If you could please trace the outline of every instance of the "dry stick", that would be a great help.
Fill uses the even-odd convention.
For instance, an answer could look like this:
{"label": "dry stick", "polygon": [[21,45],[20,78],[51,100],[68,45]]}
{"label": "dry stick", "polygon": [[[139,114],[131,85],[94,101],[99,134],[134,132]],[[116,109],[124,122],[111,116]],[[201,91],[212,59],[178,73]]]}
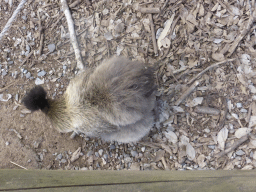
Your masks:
{"label": "dry stick", "polygon": [[230,152],[234,150],[243,143],[248,140],[249,136],[248,138],[248,135],[246,135],[242,137],[238,140],[230,147],[229,148],[224,150],[225,151],[222,151],[214,156],[217,158],[219,158]]}
{"label": "dry stick", "polygon": [[250,16],[248,21],[246,25],[245,24],[243,31],[242,29],[238,30],[241,31],[241,32],[232,44],[232,45],[228,51],[229,51],[229,54],[226,56],[230,57],[233,53],[240,42],[249,31],[253,23],[256,19],[256,11],[253,11],[253,12]]}
{"label": "dry stick", "polygon": [[10,87],[10,86],[14,85],[17,81],[15,81],[11,83],[3,88],[0,89],[0,93],[4,91]]}
{"label": "dry stick", "polygon": [[75,32],[74,25],[70,11],[68,6],[66,0],[61,0],[62,8],[66,17],[68,25],[70,37],[70,40],[73,46],[77,63],[77,68],[81,69],[79,70],[84,70],[84,66],[82,60],[82,59],[79,48],[77,41]]}
{"label": "dry stick", "polygon": [[14,162],[11,161],[9,162],[23,169],[28,170],[28,169]]}
{"label": "dry stick", "polygon": [[154,26],[152,14],[149,14],[149,18],[151,26],[152,39],[153,43],[154,50],[155,56],[158,56],[158,52],[156,39]]}
{"label": "dry stick", "polygon": [[40,39],[39,52],[39,56],[41,56],[43,47],[44,36],[45,35],[41,34]]}
{"label": "dry stick", "polygon": [[33,52],[32,50],[22,62],[20,65],[21,66],[23,66],[28,59],[30,58],[33,53]]}
{"label": "dry stick", "polygon": [[[59,22],[63,17],[63,16],[66,14],[62,13],[55,23],[53,25],[51,29],[52,30],[56,27]],[[82,0],[78,0],[69,5],[70,8],[74,8],[76,6],[80,3],[82,2]]]}
{"label": "dry stick", "polygon": [[198,81],[196,81],[185,91],[175,103],[175,106],[178,106],[184,99],[190,95],[190,93],[192,93],[197,86],[198,86],[200,82]]}
{"label": "dry stick", "polygon": [[227,98],[223,98],[223,100],[225,104],[225,110],[223,116],[221,116],[219,121],[218,130],[217,128],[218,131],[223,128],[226,118],[228,111],[228,99]]}
{"label": "dry stick", "polygon": [[160,13],[160,8],[145,8],[139,7],[138,10],[139,11],[142,13],[152,14],[155,13]]}
{"label": "dry stick", "polygon": [[36,13],[38,14],[39,24],[39,34],[40,40],[39,51],[39,55],[40,57],[42,53],[43,43],[44,37],[42,33],[43,30],[42,26],[41,17],[40,19],[39,11]]}
{"label": "dry stick", "polygon": [[189,81],[187,84],[191,84],[193,82],[197,79],[207,71],[210,69],[222,64],[236,60],[234,59],[227,59],[229,60],[225,60],[214,64],[208,67],[201,72]]}
{"label": "dry stick", "polygon": [[12,24],[12,23],[15,19],[18,14],[26,2],[28,0],[22,0],[15,11],[14,12],[12,16],[8,21],[0,34],[0,42],[2,38],[9,29]]}
{"label": "dry stick", "polygon": [[249,123],[250,121],[252,109],[252,105],[253,105],[251,102],[248,112],[247,117],[245,119],[246,123]]}

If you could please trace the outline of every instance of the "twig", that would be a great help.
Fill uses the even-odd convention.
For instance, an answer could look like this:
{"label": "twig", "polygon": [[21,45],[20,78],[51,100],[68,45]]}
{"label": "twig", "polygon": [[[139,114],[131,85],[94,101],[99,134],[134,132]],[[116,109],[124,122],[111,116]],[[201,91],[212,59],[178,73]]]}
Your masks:
{"label": "twig", "polygon": [[43,47],[44,36],[45,35],[41,34],[40,39],[39,52],[39,56],[41,56]]}
{"label": "twig", "polygon": [[155,13],[160,13],[160,8],[159,7],[157,8],[145,8],[139,7],[138,10],[139,11],[142,13],[152,14]]}
{"label": "twig", "polygon": [[26,2],[28,0],[22,0],[15,11],[14,12],[12,16],[8,21],[0,34],[0,42],[1,40],[5,34],[9,29],[12,24],[12,23],[15,19],[18,14]]}
{"label": "twig", "polygon": [[[55,23],[53,25],[51,29],[52,30],[56,27],[59,22],[64,16],[66,14],[62,13]],[[82,2],[82,0],[78,0],[69,5],[70,8],[74,8],[76,6],[80,3]]]}
{"label": "twig", "polygon": [[201,82],[198,81],[196,81],[185,91],[175,103],[175,106],[178,106],[184,99],[190,95],[199,84]]}
{"label": "twig", "polygon": [[221,117],[219,121],[218,130],[222,129],[224,125],[228,111],[228,98],[224,98],[223,96],[223,103],[225,103],[225,108],[223,116]]}
{"label": "twig", "polygon": [[190,84],[200,77],[202,75],[207,71],[210,69],[222,64],[236,60],[234,59],[227,59],[229,60],[225,60],[214,64],[208,67],[201,72],[189,81],[188,84]]}
{"label": "twig", "polygon": [[4,91],[17,82],[18,81],[15,81],[11,83],[3,88],[0,89],[0,93]]}
{"label": "twig", "polygon": [[236,38],[232,45],[228,51],[229,51],[229,54],[226,56],[230,57],[233,53],[240,42],[249,31],[252,25],[256,19],[256,11],[253,11],[249,18],[248,22],[247,23],[246,25],[245,23],[244,29],[242,29],[238,30],[242,32],[239,32],[239,34]]}
{"label": "twig", "polygon": [[22,62],[20,65],[21,66],[23,66],[28,59],[30,58],[33,53],[33,52],[32,50]]}
{"label": "twig", "polygon": [[225,151],[222,151],[214,156],[217,158],[219,158],[230,152],[234,150],[243,143],[248,140],[249,136],[248,138],[248,135],[246,135],[242,137],[238,140],[230,147],[229,148],[224,150]]}
{"label": "twig", "polygon": [[255,103],[251,103],[248,111],[247,117],[245,119],[246,123],[249,123],[250,121],[251,116],[252,108],[255,107]]}
{"label": "twig", "polygon": [[220,114],[220,110],[216,109],[216,108],[201,106],[197,106],[194,110],[194,112],[204,114],[214,115],[218,115]]}
{"label": "twig", "polygon": [[39,21],[39,34],[40,40],[39,51],[39,55],[40,57],[42,53],[43,43],[44,37],[42,33],[43,30],[42,25],[42,24],[39,11],[37,13]]}
{"label": "twig", "polygon": [[69,8],[67,4],[66,0],[61,0],[62,8],[66,17],[68,25],[70,37],[70,40],[73,46],[77,63],[77,68],[79,68],[81,70],[85,69],[83,64],[82,59],[79,48],[77,41],[75,32],[74,27],[74,25]]}
{"label": "twig", "polygon": [[81,0],[77,0],[75,1],[69,5],[70,8],[74,8],[75,7],[83,1]]}
{"label": "twig", "polygon": [[9,162],[23,169],[28,170],[28,169],[14,162],[11,161]]}
{"label": "twig", "polygon": [[151,26],[152,39],[153,43],[154,50],[155,56],[158,56],[158,51],[156,39],[154,26],[152,14],[149,14],[149,18]]}

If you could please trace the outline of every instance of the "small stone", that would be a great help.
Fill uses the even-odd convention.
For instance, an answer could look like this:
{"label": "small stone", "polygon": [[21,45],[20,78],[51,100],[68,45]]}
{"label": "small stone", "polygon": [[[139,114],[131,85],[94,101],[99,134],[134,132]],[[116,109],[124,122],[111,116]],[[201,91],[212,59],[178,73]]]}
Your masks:
{"label": "small stone", "polygon": [[18,71],[14,71],[16,72],[12,73],[12,77],[15,79],[16,79],[18,75]]}
{"label": "small stone", "polygon": [[236,106],[237,104],[237,108],[242,108],[242,103],[237,103]]}
{"label": "small stone", "polygon": [[90,152],[89,150],[86,156],[88,157],[92,156],[93,152],[93,151],[90,150]]}
{"label": "small stone", "polygon": [[57,155],[56,160],[58,160],[62,159],[63,155],[62,157],[62,154],[58,154],[60,155]]}
{"label": "small stone", "polygon": [[245,113],[249,112],[245,109],[243,107],[240,111],[240,112]]}
{"label": "small stone", "polygon": [[36,75],[39,77],[45,76],[46,72],[43,70],[41,71]]}
{"label": "small stone", "polygon": [[100,149],[98,152],[101,157],[103,153],[103,149]]}
{"label": "small stone", "polygon": [[40,80],[42,79],[36,78],[35,83],[37,85],[45,84],[44,83],[44,79]]}
{"label": "small stone", "polygon": [[26,50],[28,51],[25,51],[29,53],[30,51],[30,46],[28,45],[26,45]]}
{"label": "small stone", "polygon": [[141,151],[144,152],[145,152],[145,147],[141,147]]}
{"label": "small stone", "polygon": [[242,150],[238,150],[236,153],[236,155],[241,156],[245,154],[246,153]]}
{"label": "small stone", "polygon": [[102,161],[103,165],[106,165],[107,162],[106,161],[102,156]]}
{"label": "small stone", "polygon": [[33,146],[36,150],[39,146],[40,144],[40,142],[35,141],[33,145]]}
{"label": "small stone", "polygon": [[7,71],[4,69],[3,68],[2,75],[3,77],[7,75]]}
{"label": "small stone", "polygon": [[115,26],[115,32],[118,33],[122,33],[124,31],[124,27],[125,27],[124,23],[119,23],[119,24]]}
{"label": "small stone", "polygon": [[43,154],[42,153],[38,156],[40,157],[40,161],[43,161]]}
{"label": "small stone", "polygon": [[48,47],[50,53],[52,53],[55,49],[56,48],[55,44],[49,44]]}
{"label": "small stone", "polygon": [[103,157],[107,162],[108,159],[108,155],[106,154],[104,154]]}
{"label": "small stone", "polygon": [[19,97],[18,92],[15,96],[15,100],[18,101]]}
{"label": "small stone", "polygon": [[27,75],[25,75],[28,80],[31,76],[31,73],[29,72],[27,73],[25,74]]}
{"label": "small stone", "polygon": [[112,32],[108,32],[104,34],[104,36],[106,39],[107,40],[112,40],[113,38],[112,34],[110,33]]}
{"label": "small stone", "polygon": [[10,100],[12,97],[12,95],[10,94],[0,94],[0,101],[6,102]]}
{"label": "small stone", "polygon": [[61,159],[60,163],[66,163],[68,161],[65,159]]}
{"label": "small stone", "polygon": [[24,14],[21,18],[26,21],[27,19],[27,18]]}
{"label": "small stone", "polygon": [[105,8],[102,12],[104,14],[102,15],[107,15],[109,12],[109,10]]}
{"label": "small stone", "polygon": [[5,144],[6,144],[6,146],[10,145],[10,142],[7,141]]}
{"label": "small stone", "polygon": [[134,158],[135,157],[138,156],[138,152],[137,151],[133,151],[132,149],[131,154]]}
{"label": "small stone", "polygon": [[125,163],[127,163],[132,162],[132,158],[130,157],[125,157],[124,159]]}
{"label": "small stone", "polygon": [[156,33],[156,38],[157,40],[160,36],[163,30],[163,28],[159,28]]}
{"label": "small stone", "polygon": [[111,146],[110,144],[110,150],[114,150],[116,147],[116,146],[112,144]]}
{"label": "small stone", "polygon": [[32,160],[30,159],[26,162],[30,163]]}
{"label": "small stone", "polygon": [[8,64],[13,64],[15,62],[11,61],[8,61]]}

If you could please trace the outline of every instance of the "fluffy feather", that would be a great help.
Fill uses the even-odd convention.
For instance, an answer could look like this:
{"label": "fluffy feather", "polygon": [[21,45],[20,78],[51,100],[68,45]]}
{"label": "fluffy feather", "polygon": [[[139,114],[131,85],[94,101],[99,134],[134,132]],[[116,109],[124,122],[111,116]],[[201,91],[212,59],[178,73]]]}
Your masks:
{"label": "fluffy feather", "polygon": [[155,97],[154,92],[156,88],[154,77],[154,69],[139,62],[134,62],[122,57],[116,57],[104,62],[93,70],[87,70],[81,73],[73,79],[71,81],[63,97],[57,100],[45,100],[46,93],[40,88],[34,88],[24,100],[26,101],[25,105],[31,109],[44,109],[45,106],[49,110],[43,110],[51,120],[55,128],[62,132],[69,132],[73,131],[83,133],[88,136],[99,137],[107,141],[115,140],[121,142],[133,142],[137,141],[147,134],[154,123],[154,119],[152,111],[155,104]]}

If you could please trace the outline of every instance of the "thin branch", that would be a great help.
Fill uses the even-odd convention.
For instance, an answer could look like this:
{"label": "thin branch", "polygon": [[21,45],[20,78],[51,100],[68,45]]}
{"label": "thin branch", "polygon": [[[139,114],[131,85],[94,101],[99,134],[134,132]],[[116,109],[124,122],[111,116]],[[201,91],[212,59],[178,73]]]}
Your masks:
{"label": "thin branch", "polygon": [[158,56],[158,51],[156,39],[154,25],[153,21],[153,17],[152,14],[149,14],[149,18],[151,26],[152,39],[153,43],[154,50],[155,56]]}
{"label": "thin branch", "polygon": [[4,28],[0,34],[0,42],[1,40],[5,34],[9,29],[11,27],[12,23],[15,19],[18,14],[23,7],[27,0],[22,0],[15,11],[14,12],[11,18],[9,19]]}
{"label": "thin branch", "polygon": [[81,55],[77,41],[75,32],[74,25],[70,11],[68,6],[66,0],[61,0],[62,8],[66,17],[68,25],[70,37],[70,40],[73,46],[77,63],[77,68],[81,69],[79,70],[84,70],[84,66],[83,64]]}
{"label": "thin branch", "polygon": [[230,47],[228,51],[229,51],[228,57],[230,57],[233,53],[237,47],[240,42],[244,37],[250,30],[252,25],[256,19],[256,11],[254,10],[250,16],[248,21],[246,25],[245,23],[244,29],[240,28],[242,29],[238,30],[242,32],[239,32],[239,34],[236,38],[234,42],[233,42],[231,47]]}
{"label": "thin branch", "polygon": [[16,83],[18,81],[15,81],[11,83],[3,88],[0,89],[0,93],[1,93]]}
{"label": "thin branch", "polygon": [[243,143],[248,140],[249,136],[248,138],[248,135],[246,135],[242,137],[238,140],[230,147],[219,153],[214,156],[217,158],[219,158],[230,152],[234,150]]}
{"label": "thin branch", "polygon": [[192,93],[199,84],[201,82],[198,81],[196,81],[185,91],[175,103],[175,106],[177,106],[187,97]]}
{"label": "thin branch", "polygon": [[200,77],[207,71],[212,68],[217,67],[219,65],[229,62],[236,60],[234,59],[227,59],[229,60],[225,60],[214,64],[208,67],[201,72],[189,81],[188,84],[190,84],[194,82],[194,81]]}
{"label": "thin branch", "polygon": [[11,161],[9,162],[23,169],[28,170],[28,169],[14,162]]}

